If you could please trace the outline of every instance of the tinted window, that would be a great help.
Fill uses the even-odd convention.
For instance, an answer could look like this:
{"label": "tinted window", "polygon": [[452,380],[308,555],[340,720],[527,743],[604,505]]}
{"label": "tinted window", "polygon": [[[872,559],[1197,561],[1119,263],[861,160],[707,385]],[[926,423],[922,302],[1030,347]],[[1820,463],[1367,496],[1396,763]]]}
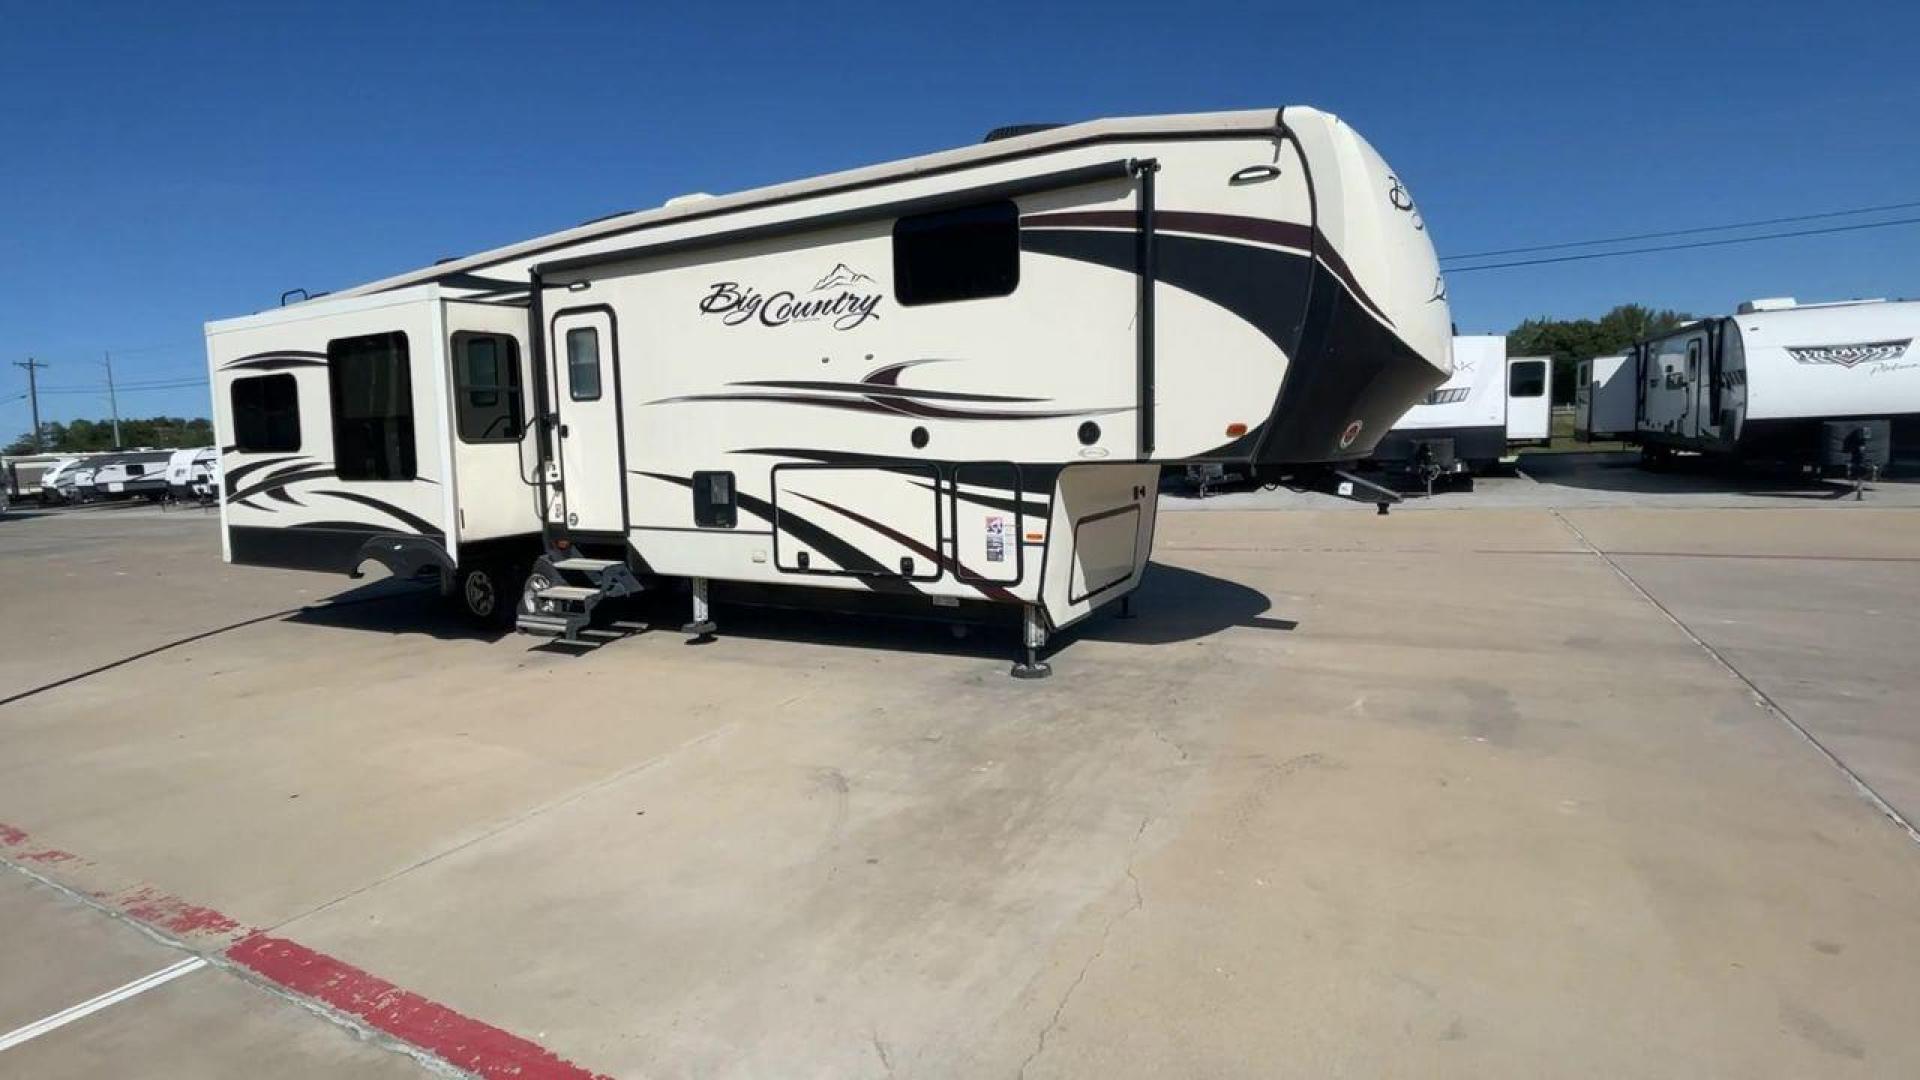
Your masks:
{"label": "tinted window", "polygon": [[459,333],[453,339],[454,378],[456,393],[456,424],[459,436],[466,442],[511,442],[520,438],[522,421],[521,391],[517,343],[509,336]]}
{"label": "tinted window", "polygon": [[395,332],[332,340],[327,349],[332,406],[336,474],[343,480],[411,480],[417,475],[408,340],[404,333]]}
{"label": "tinted window", "polygon": [[1545,391],[1545,363],[1541,361],[1527,361],[1513,364],[1509,373],[1509,396],[1516,398],[1540,397]]}
{"label": "tinted window", "polygon": [[893,230],[895,293],[898,302],[906,306],[1010,295],[1017,288],[1019,273],[1018,210],[1011,200],[900,218]]}
{"label": "tinted window", "polygon": [[569,330],[566,335],[570,395],[574,401],[598,400],[601,395],[601,376],[597,329],[589,327]]}
{"label": "tinted window", "polygon": [[246,452],[290,452],[299,450],[301,442],[296,381],[291,373],[239,378],[230,385],[230,396],[237,449]]}

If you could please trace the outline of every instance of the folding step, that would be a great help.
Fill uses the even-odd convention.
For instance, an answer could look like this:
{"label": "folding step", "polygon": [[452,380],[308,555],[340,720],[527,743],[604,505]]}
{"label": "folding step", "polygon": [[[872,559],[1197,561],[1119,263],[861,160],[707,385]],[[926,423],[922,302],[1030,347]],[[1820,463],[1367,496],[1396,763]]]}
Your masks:
{"label": "folding step", "polygon": [[572,556],[552,563],[556,569],[564,571],[575,571],[583,573],[590,573],[624,565],[622,561],[597,559],[579,556]]}
{"label": "folding step", "polygon": [[525,633],[559,636],[568,634],[572,626],[572,620],[559,616],[536,615],[523,613],[517,616],[516,623],[517,629]]}
{"label": "folding step", "polygon": [[597,599],[604,595],[604,590],[596,587],[585,587],[562,585],[548,585],[536,591],[535,596],[540,599],[583,602]]}

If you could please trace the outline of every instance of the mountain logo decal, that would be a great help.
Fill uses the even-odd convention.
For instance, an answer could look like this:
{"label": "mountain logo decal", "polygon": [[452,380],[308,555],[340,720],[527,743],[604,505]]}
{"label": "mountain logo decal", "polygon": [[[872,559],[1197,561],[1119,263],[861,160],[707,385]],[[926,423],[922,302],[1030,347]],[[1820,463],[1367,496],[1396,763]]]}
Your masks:
{"label": "mountain logo decal", "polygon": [[874,279],[868,275],[854,270],[843,263],[839,263],[814,286],[812,291],[818,292],[836,288],[842,288],[861,283],[873,283]]}

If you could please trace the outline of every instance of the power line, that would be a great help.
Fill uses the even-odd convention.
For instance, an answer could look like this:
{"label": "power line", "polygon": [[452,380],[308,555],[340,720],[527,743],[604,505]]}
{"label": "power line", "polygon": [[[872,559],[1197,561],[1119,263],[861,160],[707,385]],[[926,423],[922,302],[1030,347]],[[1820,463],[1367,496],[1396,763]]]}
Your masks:
{"label": "power line", "polygon": [[1858,231],[1920,223],[1920,217],[1766,234],[1753,236],[1655,246],[1615,251],[1578,254],[1445,269],[1445,274],[1452,275],[1478,271],[1580,261],[1659,252],[1734,245],[1779,239]]}
{"label": "power line", "polygon": [[1501,249],[1440,257],[1442,262],[1620,243],[1790,223],[1920,207],[1920,200],[1852,209],[1756,220],[1739,223],[1643,233],[1606,238]]}

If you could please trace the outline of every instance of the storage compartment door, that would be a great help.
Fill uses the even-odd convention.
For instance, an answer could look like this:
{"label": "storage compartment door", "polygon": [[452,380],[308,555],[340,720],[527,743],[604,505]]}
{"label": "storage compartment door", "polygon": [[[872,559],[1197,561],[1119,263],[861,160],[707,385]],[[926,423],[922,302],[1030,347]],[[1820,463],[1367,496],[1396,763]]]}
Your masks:
{"label": "storage compartment door", "polygon": [[902,578],[923,581],[942,576],[940,487],[937,470],[932,465],[860,466],[779,465],[774,468],[775,564],[781,571],[799,574]]}

